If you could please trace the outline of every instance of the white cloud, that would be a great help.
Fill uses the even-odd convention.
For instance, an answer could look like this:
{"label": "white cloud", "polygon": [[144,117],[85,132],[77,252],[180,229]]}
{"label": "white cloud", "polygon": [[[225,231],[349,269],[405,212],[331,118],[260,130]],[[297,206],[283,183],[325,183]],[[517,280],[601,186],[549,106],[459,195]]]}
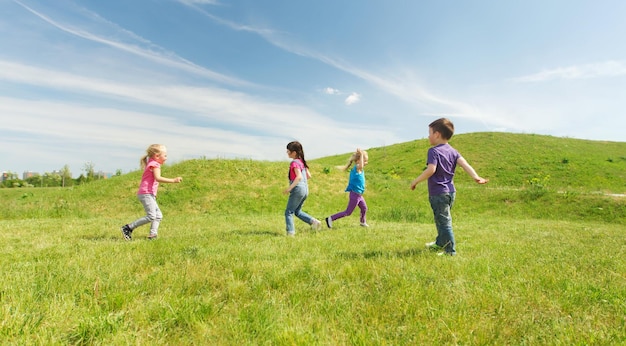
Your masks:
{"label": "white cloud", "polygon": [[[243,93],[212,87],[201,87],[182,84],[133,84],[123,81],[103,80],[0,60],[0,81],[34,86],[53,91],[62,91],[69,95],[82,95],[79,100],[90,99],[86,105],[75,101],[42,99],[32,100],[0,96],[0,112],[3,116],[3,127],[0,131],[0,166],[4,169],[21,169],[14,166],[18,159],[11,156],[13,149],[34,147],[38,144],[49,149],[53,154],[38,160],[40,164],[56,164],[55,169],[67,163],[76,171],[85,161],[94,161],[98,166],[111,171],[118,168],[125,170],[136,168],[134,156],[141,153],[150,142],[162,142],[170,148],[172,162],[195,157],[241,157],[264,160],[283,159],[283,146],[290,140],[297,139],[307,144],[307,154],[313,158],[350,150],[354,143],[363,141],[353,131],[343,130],[347,126],[303,106],[279,103]],[[390,129],[364,127],[358,132],[368,134],[367,138],[390,143],[399,141]],[[317,134],[327,132],[330,127],[337,135],[320,142]],[[119,106],[120,101],[131,106],[126,108]],[[150,113],[140,110],[145,107],[152,109]],[[380,145],[379,141],[363,145]],[[69,152],[65,159],[59,154]]]}
{"label": "white cloud", "polygon": [[359,102],[361,98],[361,95],[355,92],[352,92],[344,101],[346,105],[351,105]]}
{"label": "white cloud", "polygon": [[514,78],[513,81],[518,82],[539,82],[562,79],[585,79],[626,75],[626,63],[618,61],[607,61],[603,62],[590,64],[561,67],[549,70],[545,70],[535,74]]}
{"label": "white cloud", "polygon": [[[229,86],[259,86],[246,81],[213,72],[160,47],[104,19],[97,19],[90,31],[17,3],[53,27],[80,39],[96,43],[99,62],[98,69],[90,72],[88,64],[73,63],[70,59],[57,68],[44,65],[48,62],[26,62],[18,58],[0,60],[0,84],[16,85],[18,90],[33,90],[32,94],[0,95],[0,110],[4,123],[0,133],[0,169],[48,171],[69,163],[75,174],[86,161],[94,161],[98,169],[110,171],[136,169],[138,158],[149,144],[155,142],[167,144],[172,162],[195,157],[241,157],[264,160],[285,159],[284,145],[294,139],[302,141],[307,147],[307,156],[314,158],[351,150],[355,142],[366,148],[399,141],[393,130],[379,126],[359,128],[358,135],[344,124],[310,108],[215,86],[215,81]],[[119,63],[126,73],[106,73],[110,61]],[[326,133],[332,128],[335,136],[320,141],[319,133]],[[158,79],[149,73],[152,62],[157,65]],[[252,30],[230,23],[224,23],[238,30]],[[86,58],[92,51],[86,50],[80,56]],[[29,158],[37,155],[36,162]],[[48,155],[38,155],[44,150]]]}
{"label": "white cloud", "polygon": [[332,95],[339,95],[340,93],[340,91],[331,87],[326,87],[328,88],[323,89],[323,91],[325,94]]}
{"label": "white cloud", "polygon": [[[88,40],[99,43],[136,56],[149,60],[162,65],[182,70],[191,73],[197,74],[216,81],[232,85],[245,86],[252,86],[251,83],[218,73],[197,65],[171,52],[165,51],[160,47],[151,44],[146,40],[125,30],[121,29],[128,37],[136,42],[136,44],[130,44],[115,40],[109,39],[84,29],[78,29],[69,24],[63,23],[53,19],[17,1],[15,2],[20,5],[33,14],[55,27],[69,34]],[[103,24],[110,26],[117,27],[114,23],[107,22]],[[92,16],[101,20],[99,16],[92,14]],[[139,45],[148,46],[143,47]]]}

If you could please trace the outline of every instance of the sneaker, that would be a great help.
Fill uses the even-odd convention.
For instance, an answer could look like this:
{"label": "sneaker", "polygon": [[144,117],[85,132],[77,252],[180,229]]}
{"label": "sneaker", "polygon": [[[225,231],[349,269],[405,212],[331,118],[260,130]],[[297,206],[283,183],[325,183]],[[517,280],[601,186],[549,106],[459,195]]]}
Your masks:
{"label": "sneaker", "polygon": [[153,240],[157,238],[158,234],[153,232],[152,232],[148,235],[148,239],[151,240]]}
{"label": "sneaker", "polygon": [[313,230],[319,230],[321,227],[321,222],[318,220],[314,219],[312,222],[311,226]]}
{"label": "sneaker", "polygon": [[439,256],[456,256],[456,252],[449,252],[443,251],[436,254]]}
{"label": "sneaker", "polygon": [[132,229],[127,225],[123,225],[125,226],[121,227],[121,231],[125,240],[129,241],[132,240]]}
{"label": "sneaker", "polygon": [[331,217],[330,216],[326,218],[325,217],[325,221],[328,228],[331,229],[332,227],[332,225],[333,221]]}
{"label": "sneaker", "polygon": [[439,246],[438,246],[435,241],[427,243],[426,242],[425,246],[427,249],[435,251],[440,250],[443,248]]}
{"label": "sneaker", "polygon": [[286,233],[287,237],[295,237],[295,232],[288,232]]}
{"label": "sneaker", "polygon": [[362,222],[361,221],[360,226],[365,227],[369,227],[369,226],[366,222]]}

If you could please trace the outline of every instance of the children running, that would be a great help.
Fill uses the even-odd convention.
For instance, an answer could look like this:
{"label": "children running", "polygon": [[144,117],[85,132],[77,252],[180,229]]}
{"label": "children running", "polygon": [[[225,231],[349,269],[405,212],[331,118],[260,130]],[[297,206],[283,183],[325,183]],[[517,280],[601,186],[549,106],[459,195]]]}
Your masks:
{"label": "children running", "polygon": [[332,228],[333,221],[351,215],[354,210],[357,206],[360,208],[360,225],[364,227],[369,227],[366,221],[367,205],[363,195],[366,183],[365,180],[364,166],[368,164],[368,156],[367,152],[359,148],[357,148],[350,158],[347,165],[342,169],[347,170],[354,162],[354,166],[351,168],[347,189],[344,191],[349,192],[349,200],[346,210],[343,211],[330,216],[325,219],[328,228]]}
{"label": "children running", "polygon": [[137,195],[139,200],[142,204],[147,215],[129,224],[124,225],[121,229],[124,238],[129,241],[132,239],[132,233],[134,229],[147,223],[151,223],[148,239],[156,239],[158,234],[158,229],[163,215],[157,203],[156,197],[159,183],[180,183],[183,177],[169,178],[161,177],[161,166],[167,159],[167,150],[165,146],[160,144],[153,144],[148,147],[146,154],[140,160],[140,165],[144,170],[139,187]]}
{"label": "children running", "polygon": [[424,180],[428,180],[429,201],[432,209],[438,234],[434,242],[426,243],[426,247],[433,250],[443,250],[439,255],[457,255],[450,211],[455,199],[455,188],[453,180],[457,163],[479,184],[484,184],[489,181],[480,177],[466,160],[462,157],[458,151],[447,143],[454,133],[454,124],[446,118],[440,118],[429,124],[429,142],[432,147],[427,152],[427,167],[410,185],[411,190],[415,189],[416,185]]}
{"label": "children running", "polygon": [[292,159],[289,168],[288,177],[290,186],[282,192],[289,195],[285,213],[286,228],[287,236],[295,236],[294,215],[311,226],[315,230],[319,229],[321,224],[318,220],[305,213],[302,209],[304,203],[308,195],[308,180],[311,176],[304,155],[302,146],[298,141],[294,141],[287,144],[286,148],[288,157]]}

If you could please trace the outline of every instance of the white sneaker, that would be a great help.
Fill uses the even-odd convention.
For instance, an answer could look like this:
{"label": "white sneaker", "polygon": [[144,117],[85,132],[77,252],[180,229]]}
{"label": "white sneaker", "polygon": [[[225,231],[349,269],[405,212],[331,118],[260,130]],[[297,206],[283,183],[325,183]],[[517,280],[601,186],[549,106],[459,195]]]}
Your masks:
{"label": "white sneaker", "polygon": [[425,246],[427,248],[434,251],[440,250],[443,248],[436,244],[436,241],[434,241],[432,242],[426,243]]}
{"label": "white sneaker", "polygon": [[365,227],[366,227],[366,228],[370,226],[365,222],[361,222],[360,225],[360,226]]}
{"label": "white sneaker", "polygon": [[321,227],[321,222],[319,220],[315,219],[312,222],[311,226],[313,230],[319,230]]}

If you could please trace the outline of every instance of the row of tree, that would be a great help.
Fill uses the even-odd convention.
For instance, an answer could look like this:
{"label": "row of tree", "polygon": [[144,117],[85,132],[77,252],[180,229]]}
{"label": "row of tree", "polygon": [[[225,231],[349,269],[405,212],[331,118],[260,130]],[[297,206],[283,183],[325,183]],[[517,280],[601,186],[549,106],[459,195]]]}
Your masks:
{"label": "row of tree", "polygon": [[[25,179],[20,179],[16,173],[10,172],[5,173],[4,180],[0,183],[0,187],[5,188],[32,187],[65,187],[84,184],[92,181],[106,178],[103,174],[95,173],[95,165],[89,161],[84,167],[84,174],[82,173],[78,178],[73,178],[69,166],[65,165],[61,170],[53,172],[48,172],[41,175],[34,175]],[[117,170],[115,175],[117,176],[121,175],[121,170]]]}

